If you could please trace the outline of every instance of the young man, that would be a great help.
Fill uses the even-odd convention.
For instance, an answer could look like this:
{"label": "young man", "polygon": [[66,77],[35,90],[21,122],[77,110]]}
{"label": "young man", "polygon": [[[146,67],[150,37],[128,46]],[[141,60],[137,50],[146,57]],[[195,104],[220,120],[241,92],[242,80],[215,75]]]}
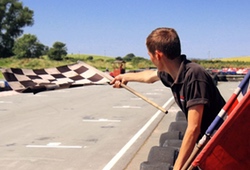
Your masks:
{"label": "young man", "polygon": [[148,83],[152,83],[156,81],[161,80],[166,87],[170,87],[176,102],[181,109],[185,113],[187,120],[187,127],[178,156],[174,166],[174,170],[180,170],[187,160],[199,138],[203,135],[210,124],[224,105],[226,103],[215,85],[210,75],[200,66],[186,59],[186,55],[181,55],[181,47],[179,38],[177,32],[171,28],[156,28],[147,38],[146,43],[149,55],[151,60],[157,68],[157,71],[149,70],[143,71],[143,72],[123,74],[116,77],[114,79],[111,83],[115,88],[119,88],[121,83],[127,84],[128,82],[132,81]]}

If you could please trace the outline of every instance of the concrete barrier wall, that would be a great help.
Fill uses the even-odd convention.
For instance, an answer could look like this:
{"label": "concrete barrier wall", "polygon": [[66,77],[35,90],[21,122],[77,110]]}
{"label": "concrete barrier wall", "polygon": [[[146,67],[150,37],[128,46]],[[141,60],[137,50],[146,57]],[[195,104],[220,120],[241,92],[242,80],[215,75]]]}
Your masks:
{"label": "concrete barrier wall", "polygon": [[218,81],[241,81],[243,79],[245,75],[217,75],[218,79]]}
{"label": "concrete barrier wall", "polygon": [[8,84],[5,80],[0,80],[0,91],[4,91],[11,90],[10,86]]}

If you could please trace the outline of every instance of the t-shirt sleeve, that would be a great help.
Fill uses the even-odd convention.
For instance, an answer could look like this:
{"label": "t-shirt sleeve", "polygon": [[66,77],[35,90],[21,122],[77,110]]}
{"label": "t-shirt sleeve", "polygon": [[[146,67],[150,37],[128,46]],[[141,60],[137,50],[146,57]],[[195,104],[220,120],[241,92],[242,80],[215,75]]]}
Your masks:
{"label": "t-shirt sleeve", "polygon": [[204,105],[209,104],[209,92],[208,83],[204,82],[206,81],[196,80],[198,81],[194,81],[188,84],[186,92],[187,92],[186,97],[187,95],[187,108],[191,107],[195,105],[199,105],[202,104]]}

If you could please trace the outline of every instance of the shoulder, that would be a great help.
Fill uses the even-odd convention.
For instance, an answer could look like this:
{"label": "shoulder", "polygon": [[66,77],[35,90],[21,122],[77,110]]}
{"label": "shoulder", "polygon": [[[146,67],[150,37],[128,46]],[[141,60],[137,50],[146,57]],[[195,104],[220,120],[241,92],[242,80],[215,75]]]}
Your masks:
{"label": "shoulder", "polygon": [[206,70],[200,65],[196,63],[192,62],[188,62],[186,65],[186,70],[190,72],[205,72]]}
{"label": "shoulder", "polygon": [[186,78],[190,80],[188,81],[193,81],[197,80],[204,81],[211,78],[211,77],[207,71],[201,66],[199,64],[192,62],[190,62],[186,64]]}

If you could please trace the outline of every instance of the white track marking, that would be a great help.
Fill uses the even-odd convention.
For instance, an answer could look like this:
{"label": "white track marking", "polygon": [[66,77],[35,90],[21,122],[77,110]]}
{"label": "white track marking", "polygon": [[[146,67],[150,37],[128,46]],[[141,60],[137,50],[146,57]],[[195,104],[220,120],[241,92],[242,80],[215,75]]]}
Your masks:
{"label": "white track marking", "polygon": [[165,90],[163,89],[155,89],[152,91],[156,91],[161,92]]}
{"label": "white track marking", "polygon": [[14,102],[10,101],[0,101],[0,104],[12,104]]}
{"label": "white track marking", "polygon": [[[147,129],[157,117],[161,114],[162,114],[162,112],[158,110],[144,126],[135,134],[121,150],[114,156],[111,160],[103,169],[104,170],[108,170],[112,169],[112,168],[117,162],[126,152],[136,141]],[[168,106],[173,102],[174,98],[172,97],[163,105],[163,109],[164,108]]]}
{"label": "white track marking", "polygon": [[121,120],[116,120],[102,119],[83,119],[83,122],[121,122]]}
{"label": "white track marking", "polygon": [[113,106],[113,108],[121,108],[128,109],[132,109],[136,108],[137,109],[142,107],[139,106]]}
{"label": "white track marking", "polygon": [[138,98],[140,97],[136,98],[131,98],[131,100],[142,100],[142,98]]}
{"label": "white track marking", "polygon": [[[58,142],[52,142],[54,143],[49,143],[46,145],[26,145],[27,148],[56,148],[71,149],[78,149],[82,148],[82,146],[67,146],[59,145],[62,143]],[[85,146],[83,147],[85,148],[87,147]]]}
{"label": "white track marking", "polygon": [[146,95],[161,95],[163,94],[157,93],[143,93]]}
{"label": "white track marking", "polygon": [[21,93],[19,93],[15,91],[2,91],[4,92],[0,92],[0,97],[9,96],[20,94]]}

